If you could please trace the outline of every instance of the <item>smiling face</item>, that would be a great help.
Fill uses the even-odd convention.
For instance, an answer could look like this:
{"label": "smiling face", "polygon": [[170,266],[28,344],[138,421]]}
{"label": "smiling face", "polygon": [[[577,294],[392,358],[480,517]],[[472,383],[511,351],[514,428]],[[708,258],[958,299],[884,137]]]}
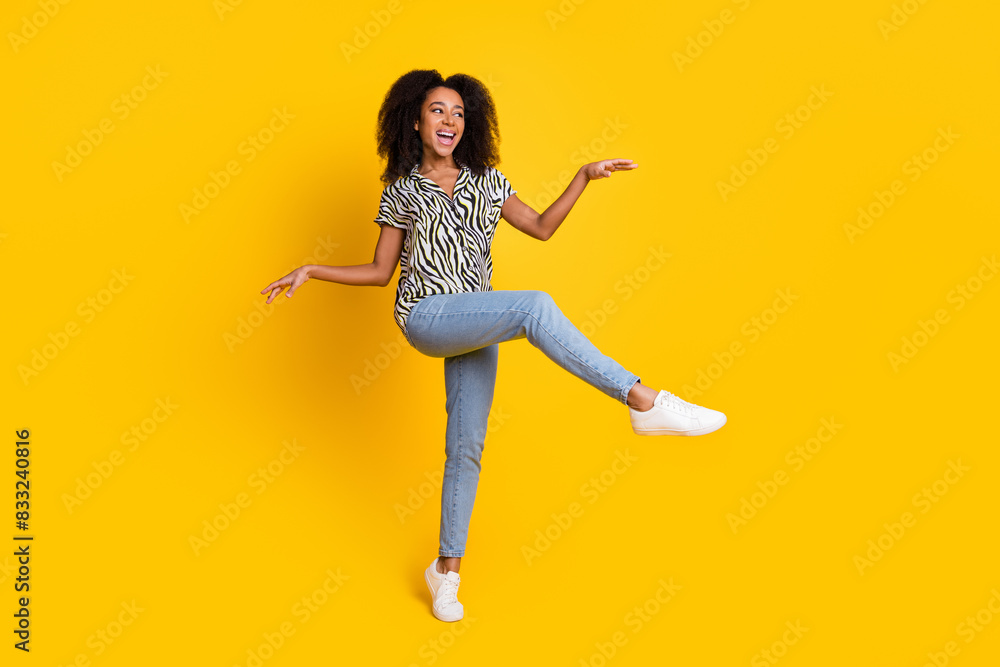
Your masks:
{"label": "smiling face", "polygon": [[464,132],[465,112],[461,96],[454,90],[444,87],[438,87],[429,91],[421,107],[421,116],[414,126],[421,136],[425,155],[432,152],[442,157],[450,156],[459,142]]}

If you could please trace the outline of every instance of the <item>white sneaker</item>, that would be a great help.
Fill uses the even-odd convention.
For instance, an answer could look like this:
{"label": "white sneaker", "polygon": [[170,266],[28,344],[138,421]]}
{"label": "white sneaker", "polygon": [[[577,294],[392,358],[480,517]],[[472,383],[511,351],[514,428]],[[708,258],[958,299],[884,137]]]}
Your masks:
{"label": "white sneaker", "polygon": [[659,392],[651,409],[647,411],[639,411],[629,408],[632,429],[636,435],[669,435],[694,436],[707,434],[719,429],[726,423],[727,419],[724,413],[696,405],[683,400],[670,392],[664,390]]}
{"label": "white sneaker", "polygon": [[430,590],[433,602],[432,609],[434,616],[442,621],[451,622],[461,620],[465,614],[463,606],[457,599],[457,592],[460,582],[460,576],[458,572],[450,571],[444,574],[437,571],[437,557],[425,571],[425,580]]}

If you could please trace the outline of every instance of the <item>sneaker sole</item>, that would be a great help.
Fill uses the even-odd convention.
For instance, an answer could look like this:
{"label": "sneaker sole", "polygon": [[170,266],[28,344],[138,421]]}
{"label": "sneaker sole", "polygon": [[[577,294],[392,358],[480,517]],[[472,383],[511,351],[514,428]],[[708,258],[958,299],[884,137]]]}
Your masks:
{"label": "sneaker sole", "polygon": [[446,622],[453,622],[461,620],[464,616],[464,612],[456,618],[444,618],[439,615],[433,604],[435,596],[435,593],[430,578],[429,572],[425,570],[425,581],[431,594],[432,606],[432,614],[439,620]]}
{"label": "sneaker sole", "polygon": [[721,422],[716,425],[712,425],[693,430],[681,431],[673,429],[652,429],[638,430],[633,427],[633,431],[636,435],[645,436],[669,435],[680,436],[693,436],[704,435],[716,431],[726,424],[728,419],[724,418]]}

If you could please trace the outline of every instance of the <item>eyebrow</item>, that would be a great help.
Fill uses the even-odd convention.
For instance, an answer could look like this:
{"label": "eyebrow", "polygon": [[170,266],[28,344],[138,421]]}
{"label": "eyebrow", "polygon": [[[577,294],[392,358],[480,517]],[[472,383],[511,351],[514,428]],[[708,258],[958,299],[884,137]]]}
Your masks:
{"label": "eyebrow", "polygon": [[[446,106],[444,102],[440,101],[434,101],[436,102],[432,102],[429,106],[433,106],[435,104],[441,104],[442,106]],[[460,105],[455,105],[455,107],[453,108],[459,109],[463,109],[465,108]]]}

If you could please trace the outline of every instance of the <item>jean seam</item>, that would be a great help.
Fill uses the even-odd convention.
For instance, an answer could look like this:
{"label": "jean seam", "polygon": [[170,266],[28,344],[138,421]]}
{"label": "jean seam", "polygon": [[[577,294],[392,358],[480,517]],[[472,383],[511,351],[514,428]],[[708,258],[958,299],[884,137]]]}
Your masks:
{"label": "jean seam", "polygon": [[452,491],[451,505],[448,542],[450,546],[455,543],[455,518],[457,514],[457,501],[461,485],[461,474],[463,455],[463,432],[462,413],[463,395],[462,388],[463,380],[462,376],[463,368],[462,358],[458,358],[456,362],[458,367],[457,372],[458,382],[456,404],[458,431],[457,435],[455,480]]}

